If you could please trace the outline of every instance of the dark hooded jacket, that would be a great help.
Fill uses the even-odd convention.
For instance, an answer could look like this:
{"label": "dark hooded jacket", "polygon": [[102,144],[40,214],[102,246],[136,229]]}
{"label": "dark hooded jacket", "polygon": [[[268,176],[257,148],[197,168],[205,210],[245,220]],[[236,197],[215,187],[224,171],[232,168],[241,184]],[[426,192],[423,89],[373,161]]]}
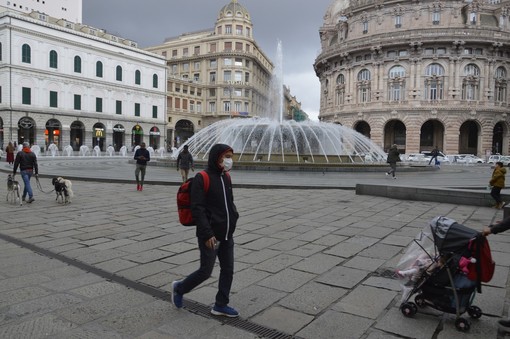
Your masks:
{"label": "dark hooded jacket", "polygon": [[222,144],[216,144],[211,149],[209,153],[208,164],[206,171],[209,177],[209,189],[207,193],[204,190],[204,181],[202,176],[199,172],[194,177],[191,190],[191,208],[192,214],[197,226],[196,230],[196,234],[198,238],[205,241],[214,236],[221,241],[230,238],[234,232],[239,215],[234,202],[230,176],[225,174],[222,169],[217,164],[219,158],[227,152],[233,150],[228,145]]}

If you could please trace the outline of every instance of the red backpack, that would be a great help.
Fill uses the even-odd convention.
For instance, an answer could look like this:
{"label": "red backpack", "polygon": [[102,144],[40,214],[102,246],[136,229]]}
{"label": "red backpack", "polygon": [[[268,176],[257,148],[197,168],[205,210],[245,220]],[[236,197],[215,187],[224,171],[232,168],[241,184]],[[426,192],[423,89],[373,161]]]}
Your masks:
{"label": "red backpack", "polygon": [[[185,226],[195,226],[196,224],[193,218],[191,211],[191,196],[190,196],[192,184],[194,178],[190,178],[180,186],[177,195],[177,204],[179,220],[180,223]],[[200,174],[202,175],[204,183],[204,192],[207,193],[209,189],[209,177],[206,171],[201,171]]]}
{"label": "red backpack", "polygon": [[489,244],[486,238],[487,237],[479,236],[474,239],[470,241],[469,246],[470,252],[471,250],[472,257],[476,258],[476,263],[470,263],[468,266],[469,271],[468,276],[469,279],[477,282],[478,292],[482,291],[481,290],[481,282],[488,282],[492,279],[495,269],[495,263],[492,258],[491,251]]}

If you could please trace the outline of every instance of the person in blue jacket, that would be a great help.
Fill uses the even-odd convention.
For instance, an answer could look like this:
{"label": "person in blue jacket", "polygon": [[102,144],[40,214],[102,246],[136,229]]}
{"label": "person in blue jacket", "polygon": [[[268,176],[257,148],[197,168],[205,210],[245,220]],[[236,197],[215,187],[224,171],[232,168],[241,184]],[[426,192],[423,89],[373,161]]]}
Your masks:
{"label": "person in blue jacket", "polygon": [[173,281],[172,286],[172,301],[175,307],[179,308],[183,307],[183,295],[189,292],[206,280],[211,276],[217,256],[220,266],[220,272],[217,292],[214,305],[211,310],[211,314],[232,317],[239,317],[238,311],[228,305],[230,301],[229,297],[233,279],[234,267],[234,245],[233,236],[239,216],[234,202],[231,179],[228,173],[233,166],[233,150],[230,146],[223,144],[215,144],[210,151],[206,170],[209,180],[209,187],[206,193],[204,186],[204,178],[200,172],[194,177],[191,189],[191,211],[196,224],[196,233],[200,254],[200,268],[181,281]]}
{"label": "person in blue jacket", "polygon": [[[146,148],[146,144],[142,142],[139,149],[137,149],[135,153],[134,158],[136,162],[135,176],[137,184],[137,191],[143,191],[144,180],[146,171],[147,164],[150,160],[150,152]],[[141,172],[141,181],[139,176]]]}

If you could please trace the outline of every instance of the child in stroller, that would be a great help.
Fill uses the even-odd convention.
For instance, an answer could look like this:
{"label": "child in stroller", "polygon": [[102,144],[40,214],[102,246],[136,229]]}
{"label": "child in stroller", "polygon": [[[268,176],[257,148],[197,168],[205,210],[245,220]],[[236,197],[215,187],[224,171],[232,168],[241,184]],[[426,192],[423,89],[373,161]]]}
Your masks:
{"label": "child in stroller", "polygon": [[[398,264],[396,273],[397,277],[403,280],[403,292],[400,310],[406,317],[413,317],[417,312],[418,306],[422,307],[429,306],[444,312],[456,314],[455,327],[461,331],[467,331],[470,326],[470,322],[459,316],[466,312],[473,318],[479,318],[482,314],[481,309],[471,305],[477,288],[481,291],[479,282],[471,280],[470,270],[476,270],[477,259],[473,257],[473,240],[478,239],[486,240],[479,233],[448,218],[440,216],[432,219],[430,223],[421,231],[408,248]],[[414,302],[409,301],[415,295]]]}

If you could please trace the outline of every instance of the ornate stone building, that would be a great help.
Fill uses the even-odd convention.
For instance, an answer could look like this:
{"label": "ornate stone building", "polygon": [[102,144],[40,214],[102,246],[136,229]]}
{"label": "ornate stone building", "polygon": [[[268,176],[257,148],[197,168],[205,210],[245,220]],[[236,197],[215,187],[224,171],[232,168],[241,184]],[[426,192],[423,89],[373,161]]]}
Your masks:
{"label": "ornate stone building", "polygon": [[385,149],[396,143],[400,150],[409,153],[425,151],[437,146],[447,154],[470,153],[485,156],[489,151],[509,154],[509,94],[507,89],[510,69],[510,0],[412,0],[337,0],[332,3],[326,12],[323,25],[320,29],[321,52],[313,65],[321,83],[321,95],[320,120],[347,125],[368,136]]}

